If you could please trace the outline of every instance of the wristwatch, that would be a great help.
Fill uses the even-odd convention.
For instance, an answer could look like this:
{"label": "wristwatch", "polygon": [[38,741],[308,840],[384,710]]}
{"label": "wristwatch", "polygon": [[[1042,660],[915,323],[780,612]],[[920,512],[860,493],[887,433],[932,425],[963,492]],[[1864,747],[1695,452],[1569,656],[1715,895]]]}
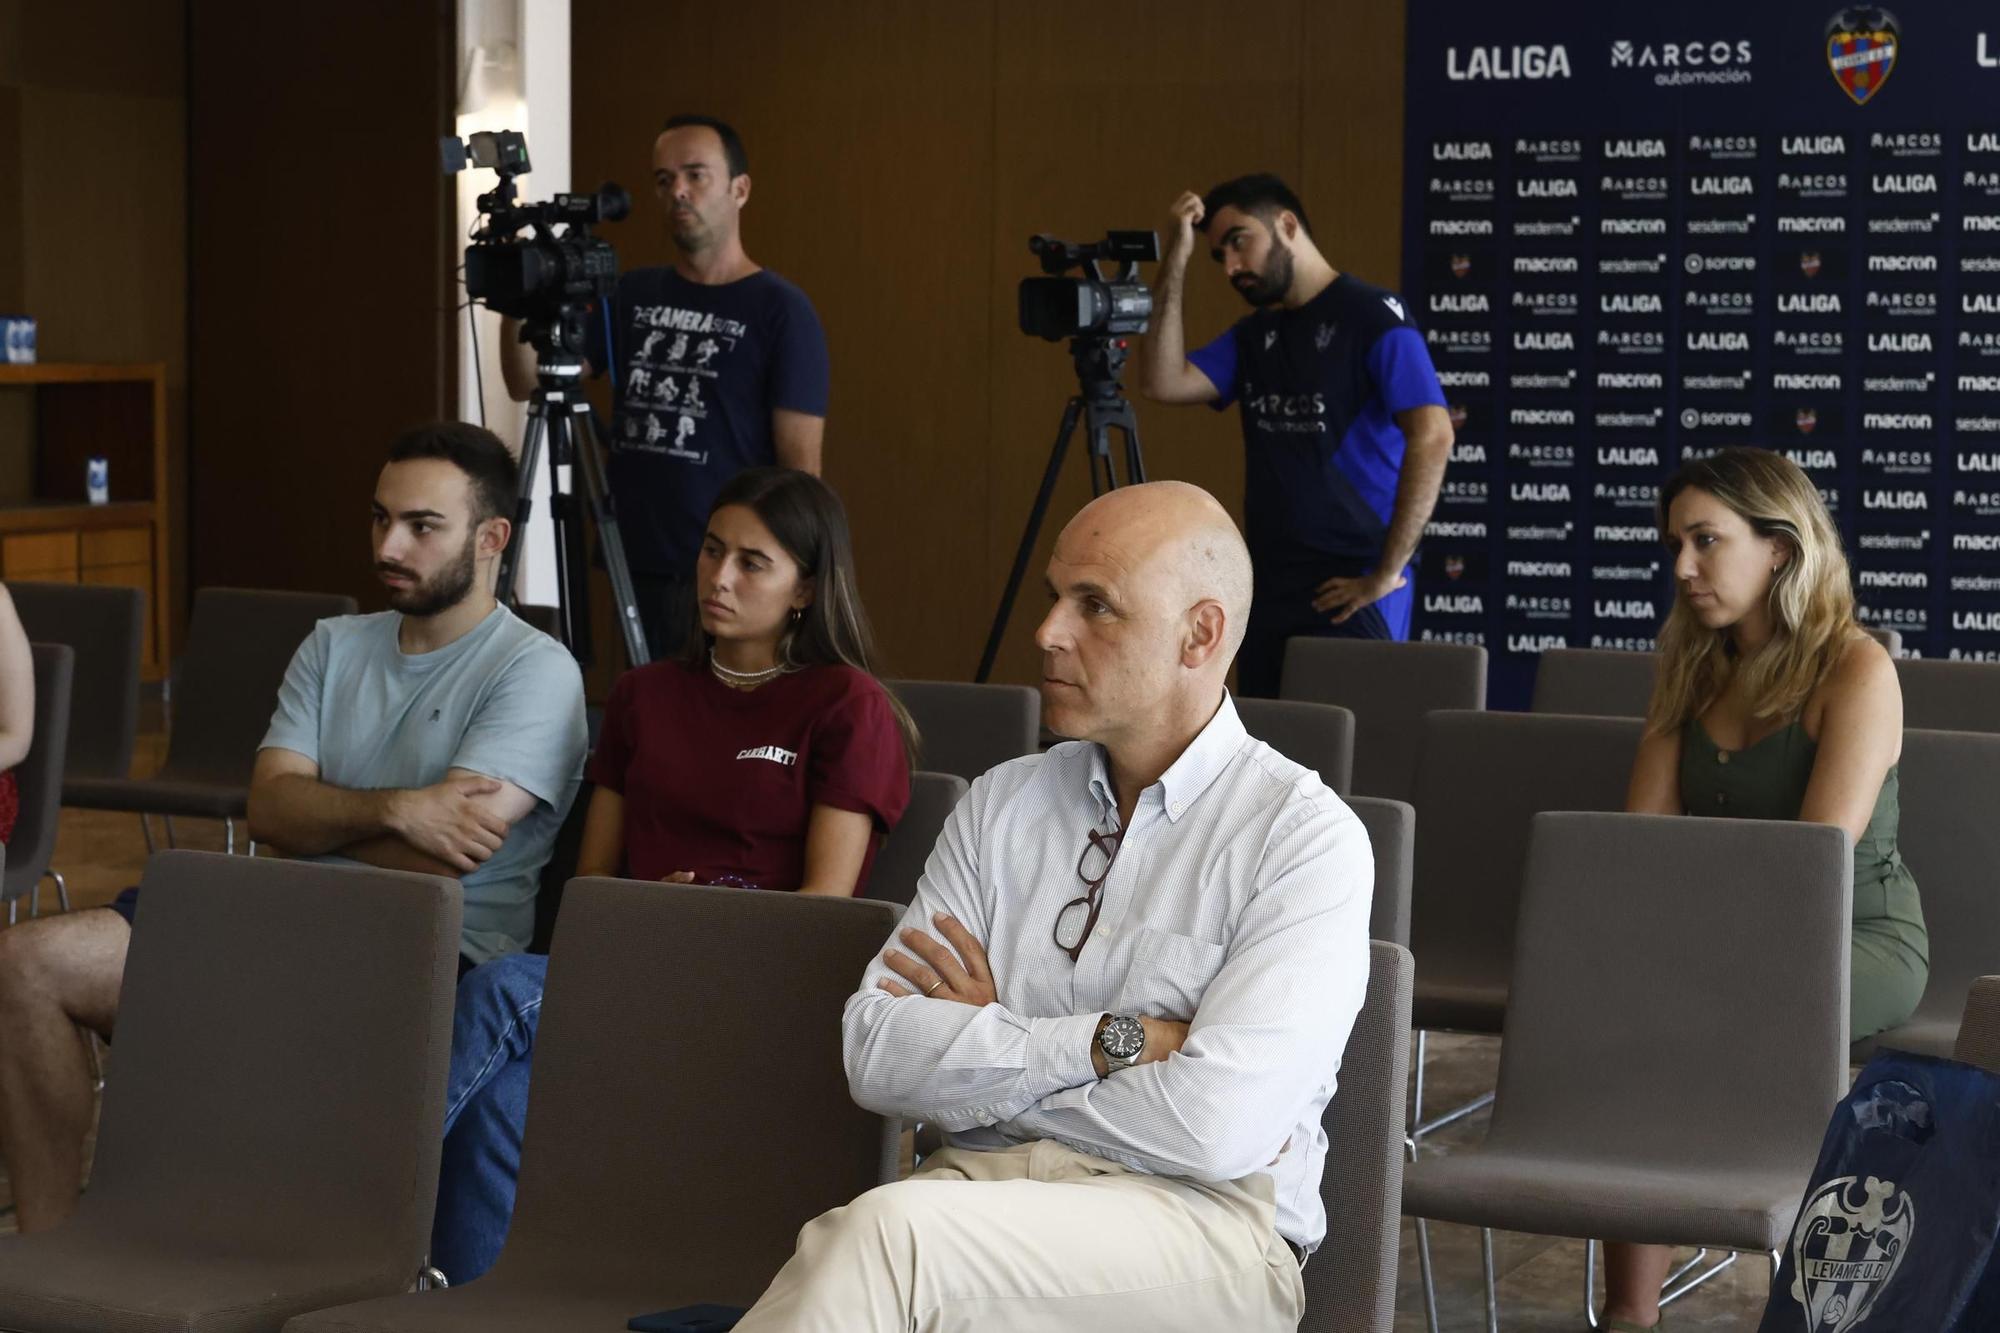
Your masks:
{"label": "wristwatch", "polygon": [[1108,1072],[1129,1068],[1137,1063],[1145,1045],[1145,1031],[1138,1017],[1123,1015],[1109,1015],[1101,1022],[1096,1035],[1096,1042],[1104,1057]]}

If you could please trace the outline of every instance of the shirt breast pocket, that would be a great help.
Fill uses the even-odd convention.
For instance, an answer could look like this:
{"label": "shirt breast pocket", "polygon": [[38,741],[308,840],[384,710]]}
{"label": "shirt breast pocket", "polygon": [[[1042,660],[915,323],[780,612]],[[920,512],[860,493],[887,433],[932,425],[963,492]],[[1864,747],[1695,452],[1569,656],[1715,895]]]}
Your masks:
{"label": "shirt breast pocket", "polygon": [[1118,994],[1116,1011],[1183,1021],[1191,1020],[1200,1001],[1225,961],[1225,947],[1194,937],[1148,927],[1141,930],[1135,941],[1131,964]]}

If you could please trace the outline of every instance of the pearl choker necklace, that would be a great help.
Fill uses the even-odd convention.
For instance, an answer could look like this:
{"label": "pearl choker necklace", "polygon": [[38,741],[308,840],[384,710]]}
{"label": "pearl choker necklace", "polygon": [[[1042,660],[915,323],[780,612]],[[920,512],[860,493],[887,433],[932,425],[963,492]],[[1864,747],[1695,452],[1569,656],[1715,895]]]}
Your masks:
{"label": "pearl choker necklace", "polygon": [[712,674],[726,685],[737,687],[753,687],[767,683],[786,673],[790,669],[782,663],[759,672],[739,672],[725,667],[717,660],[712,647],[709,656],[709,663]]}

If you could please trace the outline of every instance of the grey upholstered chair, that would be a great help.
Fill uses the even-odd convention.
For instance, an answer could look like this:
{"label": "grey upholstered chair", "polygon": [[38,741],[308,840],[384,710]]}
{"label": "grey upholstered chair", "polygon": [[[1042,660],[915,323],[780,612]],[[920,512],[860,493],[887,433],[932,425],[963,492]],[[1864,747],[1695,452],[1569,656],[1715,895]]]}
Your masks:
{"label": "grey upholstered chair", "polygon": [[1374,893],[1370,917],[1370,938],[1408,946],[1414,858],[1415,810],[1409,803],[1378,798],[1350,796],[1346,800],[1368,831],[1375,864]]}
{"label": "grey upholstered chair", "polygon": [[223,819],[227,849],[234,850],[236,821],[245,813],[248,787],[258,745],[269,726],[279,687],[294,652],[320,619],[354,613],[354,599],[341,595],[206,587],[196,593],[185,653],[175,668],[167,756],[159,771],[151,778],[101,777],[71,779],[65,793],[67,805],[160,814],[170,819],[177,814]]}
{"label": "grey upholstered chair", "polygon": [[1899,768],[1900,804],[1899,851],[1918,886],[1929,936],[1930,974],[1916,1013],[1907,1022],[1854,1045],[1853,1058],[1859,1062],[1883,1046],[1948,1057],[1953,1050],[1969,987],[1980,977],[2000,970],[2000,826],[1994,815],[1995,794],[2000,792],[2000,735],[1911,729],[1905,731]]}
{"label": "grey upholstered chair", "polygon": [[[1852,853],[1845,830],[1811,823],[1618,814],[1544,813],[1535,818],[1522,898],[1515,970],[1491,1127],[1483,1146],[1419,1159],[1406,1171],[1402,1211],[1416,1217],[1522,1232],[1588,1238],[1598,1239],[1772,1253],[1785,1241],[1816,1158],[1827,1116],[1846,1089]],[[1489,1235],[1484,1249],[1488,1328],[1496,1317]]]}
{"label": "grey upholstered chair", "polygon": [[1343,1054],[1336,1091],[1321,1120],[1329,1144],[1319,1188],[1329,1225],[1327,1239],[1304,1268],[1305,1309],[1299,1333],[1390,1333],[1394,1323],[1404,1159],[1405,1094],[1409,1054],[1408,1031],[1413,965],[1409,952],[1395,943],[1372,941],[1367,994]]}
{"label": "grey upholstered chair", "polygon": [[1410,941],[1419,962],[1414,1017],[1419,1027],[1500,1033],[1514,969],[1512,944],[1531,819],[1550,810],[1622,811],[1642,724],[1635,719],[1480,711],[1436,713],[1427,718],[1417,779],[1415,861]]}
{"label": "grey upholstered chair", "polygon": [[1863,632],[1883,646],[1892,657],[1900,657],[1902,650],[1902,634],[1894,628],[1863,626]]}
{"label": "grey upholstered chair", "polygon": [[140,676],[145,618],[145,594],[136,588],[108,585],[20,582],[7,585],[30,641],[65,644],[76,652],[72,697],[82,705],[72,712],[64,769],[64,783],[91,778],[125,778],[130,772],[138,725]]}
{"label": "grey upholstered chair", "polygon": [[1977,978],[1969,989],[1952,1058],[1965,1063],[1973,1064],[1992,1072],[2000,1073],[2000,974]]}
{"label": "grey upholstered chair", "polygon": [[0,873],[0,898],[6,902],[9,924],[16,920],[20,899],[28,897],[32,912],[38,911],[40,881],[53,878],[62,910],[70,908],[65,882],[50,865],[58,835],[68,733],[72,714],[72,674],[76,655],[67,644],[31,643],[34,684],[33,734],[27,755],[15,770],[19,802],[17,821],[7,848],[4,873]]}
{"label": "grey upholstered chair", "polygon": [[948,817],[970,787],[965,779],[956,774],[920,771],[911,774],[910,802],[902,817],[877,852],[866,891],[868,897],[907,906],[914,898],[917,884]]}
{"label": "grey upholstered chair", "polygon": [[[1537,665],[1531,711],[1606,716],[1645,717],[1659,661],[1656,653],[1595,649],[1550,649],[1541,655]],[[1900,652],[1900,634],[1894,630],[1869,628],[1864,631],[1894,654]],[[1987,706],[2000,730],[2000,706],[1988,701]],[[1937,721],[1912,725],[1946,725]],[[1987,668],[1999,676],[2000,668]]]}
{"label": "grey upholstered chair", "polygon": [[1924,729],[2000,733],[2000,664],[1984,662],[1898,658],[1895,664],[1902,690],[1905,726]]}
{"label": "grey upholstered chair", "polygon": [[919,732],[919,762],[926,771],[956,774],[969,782],[1003,762],[1039,751],[1040,695],[1028,686],[927,681],[895,681],[886,683],[911,716]]}
{"label": "grey upholstered chair", "polygon": [[837,1015],[901,914],[887,902],[584,878],[570,884],[555,939],[537,1042],[516,1209],[503,1251],[488,1274],[465,1286],[326,1310],[290,1321],[287,1333],[358,1333],[362,1330],[476,1330],[621,1329],[634,1315],[704,1301],[749,1306],[793,1252],[797,1231],[811,1218],[895,1177],[899,1126],[856,1107],[848,1095]]}
{"label": "grey upholstered chair", "polygon": [[1451,644],[1301,637],[1287,642],[1280,693],[1283,698],[1341,705],[1355,714],[1356,728],[1353,790],[1358,794],[1410,801],[1424,715],[1442,709],[1484,709],[1487,660],[1485,648]]}
{"label": "grey upholstered chair", "polygon": [[1245,729],[1286,757],[1318,773],[1323,783],[1336,794],[1345,797],[1352,789],[1356,724],[1354,714],[1347,707],[1299,700],[1243,698],[1233,700]]}
{"label": "grey upholstered chair", "polygon": [[1418,1031],[1418,1081],[1412,1103],[1418,1137],[1491,1100],[1485,1096],[1445,1116],[1423,1121],[1424,1031],[1442,1029],[1494,1034],[1502,1032],[1514,968],[1514,931],[1531,821],[1537,813],[1553,810],[1615,811],[1623,808],[1643,723],[1635,719],[1479,711],[1431,713],[1425,721],[1414,803],[1417,814],[1410,942],[1418,964],[1413,1020]]}
{"label": "grey upholstered chair", "polygon": [[1657,654],[1640,652],[1575,648],[1547,650],[1541,654],[1537,664],[1531,708],[1538,713],[1644,718],[1657,670]]}
{"label": "grey upholstered chair", "polygon": [[51,1231],[0,1239],[0,1327],[25,1333],[273,1333],[292,1313],[409,1288],[428,1245],[437,1177],[461,917],[457,882],[382,870],[170,851],[150,860],[126,966],[116,1040],[116,1075],[105,1089],[92,1181],[71,1221]]}

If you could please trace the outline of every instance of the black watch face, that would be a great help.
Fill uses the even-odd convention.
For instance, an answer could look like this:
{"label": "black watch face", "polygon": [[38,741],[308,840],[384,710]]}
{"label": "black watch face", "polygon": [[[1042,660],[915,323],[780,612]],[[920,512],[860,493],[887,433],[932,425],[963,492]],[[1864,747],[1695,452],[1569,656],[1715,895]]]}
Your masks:
{"label": "black watch face", "polygon": [[1121,1017],[1112,1020],[1105,1026],[1099,1042],[1108,1057],[1124,1060],[1136,1059],[1144,1048],[1144,1028],[1135,1018]]}

